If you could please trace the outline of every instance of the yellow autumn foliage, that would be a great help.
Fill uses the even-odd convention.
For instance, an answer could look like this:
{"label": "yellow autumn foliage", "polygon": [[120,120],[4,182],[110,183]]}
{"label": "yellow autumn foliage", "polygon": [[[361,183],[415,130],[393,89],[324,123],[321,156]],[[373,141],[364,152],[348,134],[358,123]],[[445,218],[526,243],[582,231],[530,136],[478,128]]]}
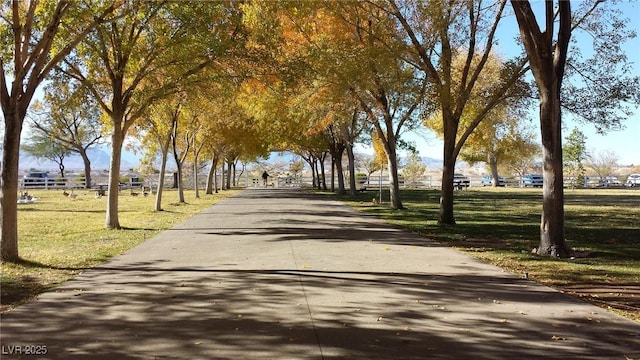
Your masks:
{"label": "yellow autumn foliage", "polygon": [[[467,129],[480,115],[492,95],[495,89],[500,87],[502,83],[501,74],[503,67],[502,59],[496,54],[492,53],[478,76],[477,80],[471,91],[470,96],[463,109],[458,126],[459,129]],[[474,71],[476,70],[481,59],[479,55],[474,56],[471,61],[470,66],[466,66],[467,54],[466,50],[462,49],[456,52],[452,60],[452,65],[450,70],[452,95],[452,103],[457,104],[464,100],[459,98],[463,91],[460,90],[467,88]],[[443,133],[442,108],[440,107],[424,120],[424,125],[435,132],[439,137],[443,138]],[[489,118],[501,118],[500,113],[505,111],[501,106],[497,106],[484,117]],[[458,131],[456,141],[457,142],[465,131]],[[465,73],[465,68],[468,69]]]}

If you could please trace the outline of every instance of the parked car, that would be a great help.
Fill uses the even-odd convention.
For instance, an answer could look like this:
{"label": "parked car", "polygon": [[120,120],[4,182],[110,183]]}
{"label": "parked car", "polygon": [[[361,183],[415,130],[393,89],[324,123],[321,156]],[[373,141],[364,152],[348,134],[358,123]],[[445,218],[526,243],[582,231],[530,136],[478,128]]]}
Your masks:
{"label": "parked car", "polygon": [[454,176],[453,183],[454,187],[461,189],[463,187],[469,187],[470,185],[470,179],[466,176],[462,174],[456,173]]}
{"label": "parked car", "polygon": [[628,176],[625,185],[628,187],[640,187],[640,174],[632,174]]}
{"label": "parked car", "polygon": [[527,174],[523,176],[522,181],[522,185],[525,187],[542,187],[543,185],[543,176],[539,174]]}
{"label": "parked car", "polygon": [[55,185],[55,179],[50,177],[48,173],[39,171],[34,171],[26,174],[22,179],[24,187],[44,187],[51,186]]}
{"label": "parked car", "polygon": [[622,184],[618,179],[616,176],[604,176],[606,177],[601,177],[598,183],[598,187],[617,187],[622,185]]}
{"label": "parked car", "polygon": [[[483,175],[482,180],[482,185],[485,186],[492,186],[493,184],[493,179],[492,175]],[[497,185],[502,187],[506,186],[506,181],[504,177],[499,176],[498,178]]]}

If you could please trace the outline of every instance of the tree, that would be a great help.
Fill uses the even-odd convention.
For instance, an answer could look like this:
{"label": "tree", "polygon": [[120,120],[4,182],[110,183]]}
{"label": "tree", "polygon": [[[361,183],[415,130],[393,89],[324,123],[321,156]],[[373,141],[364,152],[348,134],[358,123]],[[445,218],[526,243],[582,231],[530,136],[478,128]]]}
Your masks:
{"label": "tree", "polygon": [[236,184],[235,168],[238,161],[252,161],[258,158],[267,156],[270,143],[264,138],[271,136],[270,131],[265,131],[261,130],[261,126],[255,126],[254,119],[242,110],[231,98],[228,102],[223,101],[220,103],[229,105],[218,112],[209,112],[215,116],[215,127],[209,130],[209,133],[214,132],[220,137],[217,141],[216,145],[221,151],[222,157],[227,163],[227,182],[226,187],[230,188]]}
{"label": "tree", "polygon": [[[392,208],[399,209],[403,208],[399,190],[398,163],[397,151],[400,145],[400,139],[402,131],[413,128],[409,121],[414,121],[414,112],[422,102],[425,91],[424,86],[415,86],[413,75],[405,74],[407,82],[394,89],[379,82],[371,91],[365,91],[365,94],[374,95],[370,97],[366,96],[360,97],[362,106],[377,134],[382,143],[387,160],[390,184],[390,199]],[[413,96],[404,97],[407,94],[413,94]],[[398,78],[394,81],[403,81]]]}
{"label": "tree", "polygon": [[[413,48],[410,56],[405,56],[405,61],[425,73],[425,79],[429,82],[430,97],[434,103],[428,110],[438,110],[443,141],[443,168],[439,223],[444,224],[455,224],[454,209],[454,187],[453,182],[456,160],[467,139],[489,112],[493,108],[508,98],[521,98],[524,88],[520,80],[526,70],[526,58],[504,62],[497,73],[490,60],[499,22],[503,17],[506,0],[498,1],[488,5],[482,2],[470,0],[451,2],[398,2],[394,0],[388,0],[386,10],[396,18]],[[461,118],[470,105],[475,106],[474,114],[462,123]],[[482,78],[496,77],[496,86],[483,86]],[[433,114],[428,111],[424,117],[429,117]]]}
{"label": "tree", "polygon": [[183,180],[183,167],[193,143],[194,132],[192,131],[196,122],[196,117],[189,114],[183,114],[182,108],[179,108],[175,117],[172,118],[171,147],[176,166],[178,195],[178,203],[185,203]]}
{"label": "tree", "polygon": [[[572,36],[562,86],[561,105],[563,110],[572,116],[575,121],[593,126],[600,135],[609,131],[624,129],[624,121],[633,118],[635,111],[640,103],[640,78],[637,74],[637,59],[629,59],[625,52],[628,48],[627,41],[638,36],[634,29],[626,26],[631,21],[625,8],[618,8],[618,4],[627,6],[630,2],[592,1],[577,2],[578,8],[572,11]],[[580,48],[578,48],[576,39],[581,39]]]}
{"label": "tree", "polygon": [[[543,154],[543,207],[540,230],[540,243],[536,253],[546,256],[568,257],[572,254],[564,238],[564,210],[562,138],[562,106],[566,103],[568,109],[601,128],[606,129],[621,122],[626,108],[624,102],[640,102],[640,77],[630,75],[630,69],[621,47],[625,40],[636,34],[624,30],[625,21],[617,17],[618,12],[601,7],[602,2],[584,3],[582,8],[572,14],[570,1],[559,1],[556,8],[552,0],[544,2],[544,17],[545,31],[541,30],[534,12],[529,1],[519,1],[511,0],[520,32],[520,36],[529,60],[532,73],[537,87],[540,104],[540,126]],[[587,29],[594,40],[594,58],[583,62],[575,60],[568,65],[571,34],[575,28]],[[573,84],[564,91],[562,86],[567,68],[577,76],[583,88],[590,91],[577,91],[577,85]]]}
{"label": "tree", "polygon": [[418,151],[410,151],[403,169],[404,180],[406,185],[418,185],[420,181],[426,170],[426,166],[423,162],[420,156]]}
{"label": "tree", "polygon": [[382,171],[387,164],[384,148],[384,146],[377,132],[373,132],[371,135],[371,139],[374,152],[374,157],[373,157],[371,169],[374,169]]}
{"label": "tree", "polygon": [[178,202],[185,203],[183,182],[184,170],[184,166],[189,159],[193,166],[192,168],[195,197],[199,199],[198,177],[198,173],[200,169],[199,162],[199,158],[207,140],[205,121],[205,114],[209,113],[207,108],[212,105],[198,93],[194,92],[183,96],[184,103],[174,114],[177,116],[172,116],[173,124],[171,135],[171,140],[172,150],[177,168],[178,186]]}
{"label": "tree", "polygon": [[351,121],[348,123],[343,125],[342,131],[346,142],[346,146],[348,161],[348,167],[350,176],[349,179],[350,196],[355,198],[357,189],[356,178],[356,157],[354,151],[354,146],[360,135],[365,129],[364,123],[360,118],[361,111],[357,108],[355,108],[351,117]]}
{"label": "tree", "polygon": [[399,189],[398,164],[397,151],[401,144],[401,136],[404,131],[409,131],[419,125],[419,114],[423,112],[424,100],[427,90],[427,84],[423,73],[406,64],[402,58],[412,56],[403,39],[397,36],[396,25],[386,12],[380,11],[374,6],[365,6],[367,20],[359,15],[346,20],[350,23],[355,24],[356,44],[364,49],[360,59],[363,63],[361,77],[366,81],[360,81],[350,84],[350,94],[360,102],[361,107],[382,145],[386,155],[390,184],[390,197],[391,207],[395,209],[403,209]]}
{"label": "tree", "polygon": [[[198,175],[201,167],[199,163],[199,159],[206,142],[205,131],[206,127],[204,122],[207,106],[210,102],[194,92],[186,96],[186,102],[183,110],[187,119],[186,126],[183,130],[184,144],[186,148],[184,155],[186,159],[190,159],[192,166],[192,173],[195,192],[195,197],[199,199],[200,195],[198,180]],[[183,190],[179,187],[179,193],[182,197]],[[179,171],[179,177],[183,173]],[[180,170],[182,164],[178,165]],[[180,179],[179,184],[183,185]],[[181,202],[185,202],[183,197]]]}
{"label": "tree", "polygon": [[5,125],[3,148],[0,205],[2,213],[0,219],[0,259],[4,261],[19,261],[17,221],[17,202],[18,170],[20,139],[23,125],[27,110],[37,89],[54,67],[62,61],[89,32],[108,19],[115,9],[120,6],[120,2],[94,4],[90,2],[81,2],[65,0],[53,1],[30,1],[15,0],[0,2],[0,50],[0,99]]}
{"label": "tree", "polygon": [[154,168],[158,151],[160,154],[160,168],[158,172],[158,185],[156,191],[156,195],[154,211],[162,211],[162,199],[165,180],[165,175],[169,149],[175,124],[180,113],[182,105],[180,94],[176,94],[155,103],[150,107],[147,115],[143,117],[139,127],[145,130],[141,132],[145,134],[142,140],[143,146],[147,150],[143,158],[143,162]]}
{"label": "tree", "polygon": [[100,117],[100,109],[92,98],[83,88],[64,80],[69,79],[56,79],[47,86],[48,91],[45,96],[44,103],[38,103],[36,114],[32,119],[31,125],[35,130],[45,135],[50,139],[65,147],[70,151],[79,154],[83,161],[84,167],[85,188],[91,188],[92,183],[91,176],[91,163],[88,154],[88,149],[103,142],[103,136],[102,131],[103,127]]}
{"label": "tree", "polygon": [[[512,152],[523,148],[526,143],[532,141],[533,135],[520,125],[520,119],[525,115],[521,109],[527,104],[527,91],[523,90],[520,96],[514,96],[500,101],[487,111],[485,107],[486,100],[482,94],[491,93],[492,89],[498,88],[503,80],[499,73],[504,69],[505,65],[502,59],[496,55],[490,54],[481,74],[478,78],[475,86],[459,119],[459,129],[469,129],[475,127],[466,140],[456,139],[457,143],[464,142],[458,156],[469,163],[486,162],[493,178],[493,185],[498,186],[498,162],[519,155]],[[466,56],[460,54],[453,59],[451,73],[452,77],[451,82],[457,88],[462,78],[461,70],[465,67]],[[425,125],[436,132],[440,137],[444,137],[444,129],[442,120],[442,112],[439,110],[425,120]],[[478,125],[472,125],[479,118],[483,119]],[[479,61],[476,57],[471,63]]]}
{"label": "tree", "polygon": [[22,147],[23,150],[34,158],[45,159],[55,162],[57,164],[60,171],[60,177],[64,179],[65,177],[65,171],[64,160],[71,152],[69,148],[57,141],[51,139],[48,135],[41,132],[35,132],[28,138],[26,143]]}
{"label": "tree", "polygon": [[207,153],[209,154],[210,160],[209,171],[207,179],[206,194],[218,193],[219,185],[217,181],[217,170],[224,155],[229,149],[230,145],[225,138],[225,133],[221,128],[220,124],[225,122],[227,112],[234,113],[228,102],[213,103],[212,101],[208,114],[207,129],[205,130],[208,140],[205,145]]}
{"label": "tree", "polygon": [[591,168],[595,172],[597,176],[601,177],[605,177],[613,174],[619,160],[619,158],[617,154],[611,150],[602,150],[596,154],[588,156],[587,162],[587,166]]}
{"label": "tree", "polygon": [[542,167],[540,157],[541,150],[539,145],[534,143],[530,143],[525,145],[522,150],[522,156],[518,158],[514,158],[503,166],[506,170],[518,176],[519,184],[523,186],[523,176],[529,173],[540,173]]}
{"label": "tree", "polygon": [[[364,124],[359,106],[353,99],[344,97],[342,93],[337,93],[335,88],[323,83],[320,88],[314,87],[306,89],[311,95],[304,94],[305,99],[301,99],[295,104],[306,104],[305,114],[300,115],[304,118],[308,118],[309,135],[315,132],[325,132],[325,136],[320,137],[328,141],[326,147],[331,155],[332,161],[332,169],[337,169],[338,187],[337,194],[346,194],[343,165],[343,153],[347,152],[349,175],[350,195],[355,196],[356,187],[355,182],[355,160],[353,150],[354,143],[364,128]],[[334,191],[333,179],[332,175],[332,191]]]}
{"label": "tree", "polygon": [[384,162],[379,161],[378,159],[380,156],[376,153],[372,156],[364,156],[362,167],[366,170],[367,178],[367,185],[370,185],[370,181],[371,175],[375,172],[380,170],[381,174],[384,167]]}
{"label": "tree", "polygon": [[[153,37],[150,33],[154,20],[162,9],[162,5],[155,3],[142,4],[139,0],[127,3],[128,14],[99,27],[85,39],[59,70],[69,77],[81,82],[94,97],[109,120],[111,130],[110,139],[112,149],[108,184],[109,188],[106,213],[105,227],[117,229],[121,228],[118,216],[118,191],[120,174],[121,152],[127,132],[142,115],[142,111],[152,104],[152,100],[161,96],[157,84],[142,81],[153,73],[163,51],[168,51],[171,37]],[[173,35],[180,34],[177,30]]]}
{"label": "tree", "polygon": [[[355,197],[355,187],[353,145],[363,128],[358,104],[349,98],[345,99],[343,94],[337,94],[334,88],[317,82],[311,85],[302,82],[301,86],[300,96],[294,98],[297,110],[292,109],[290,113],[293,118],[298,118],[302,123],[306,118],[308,125],[307,135],[312,136],[316,133],[323,132],[324,136],[320,135],[319,138],[328,142],[320,147],[326,147],[331,156],[332,168],[337,171],[338,185],[337,194],[347,193],[344,180],[343,157],[345,150],[347,154],[350,179],[350,194]],[[332,176],[332,192],[334,189],[334,176]],[[299,140],[306,142],[303,138]]]}
{"label": "tree", "polygon": [[534,139],[534,135],[517,114],[511,112],[500,105],[491,111],[488,116],[469,137],[460,153],[460,158],[469,163],[485,162],[492,177],[492,186],[498,186],[499,170],[511,167],[515,163],[519,162],[523,159],[530,159],[536,155],[538,146]]}
{"label": "tree", "polygon": [[[328,151],[331,156],[331,169],[332,173],[331,180],[331,191],[335,191],[338,195],[344,195],[346,191],[344,180],[344,169],[342,161],[347,145],[345,139],[342,135],[342,131],[332,124],[327,127],[326,131],[330,140]],[[337,173],[338,183],[338,191],[335,190],[334,181],[335,177],[333,173],[334,169]]]}
{"label": "tree", "polygon": [[523,44],[529,57],[532,72],[539,91],[540,105],[540,124],[543,153],[543,208],[540,229],[540,245],[537,250],[537,254],[558,257],[568,257],[570,253],[565,241],[564,232],[564,200],[562,168],[561,113],[560,93],[571,33],[571,9],[569,1],[559,1],[557,12],[559,19],[557,41],[553,42],[555,11],[552,0],[545,3],[545,20],[546,28],[543,33],[540,29],[534,13],[528,1],[511,1],[517,19]]}
{"label": "tree", "polygon": [[294,182],[298,182],[303,171],[305,166],[304,161],[303,161],[298,158],[298,159],[291,161],[289,165],[289,169],[288,171],[292,174],[294,178]]}
{"label": "tree", "polygon": [[[386,165],[388,164],[383,142],[376,131],[373,131],[371,135],[371,140],[374,152],[373,157],[370,162],[367,163],[368,178],[368,182],[373,172],[379,171],[379,177],[378,182],[381,183],[382,181],[382,175]],[[380,188],[379,198],[379,202],[382,203],[382,192]]]}
{"label": "tree", "polygon": [[357,79],[361,77],[359,73],[361,68],[358,63],[364,56],[361,45],[362,37],[358,37],[358,30],[345,14],[343,4],[327,2],[309,7],[309,11],[298,16],[288,18],[296,31],[302,34],[302,40],[299,45],[307,56],[303,59],[308,72],[301,74],[301,78],[310,77],[315,80],[311,82],[302,81],[301,86],[307,90],[301,93],[308,98],[308,107],[307,114],[321,114],[310,121],[309,127],[328,130],[331,141],[329,147],[335,167],[338,172],[338,193],[343,194],[345,190],[342,165],[342,152],[347,151],[350,196],[356,196],[355,159],[353,146],[366,126],[367,115],[361,110],[360,101],[353,97],[344,97],[345,92],[351,91]]}
{"label": "tree", "polygon": [[565,145],[563,145],[563,164],[566,175],[567,175],[571,178],[572,186],[581,186],[585,183],[584,180],[586,172],[584,165],[585,160],[588,158],[588,154],[586,146],[586,136],[581,131],[576,128],[574,128],[570,135],[567,136]]}
{"label": "tree", "polygon": [[539,159],[541,152],[538,142],[534,140],[534,133],[526,126],[519,122],[515,128],[509,127],[506,136],[497,148],[498,152],[501,156],[498,162],[498,170],[510,174],[516,174],[521,177],[532,171],[538,173],[539,171],[532,169],[536,168],[536,163]]}

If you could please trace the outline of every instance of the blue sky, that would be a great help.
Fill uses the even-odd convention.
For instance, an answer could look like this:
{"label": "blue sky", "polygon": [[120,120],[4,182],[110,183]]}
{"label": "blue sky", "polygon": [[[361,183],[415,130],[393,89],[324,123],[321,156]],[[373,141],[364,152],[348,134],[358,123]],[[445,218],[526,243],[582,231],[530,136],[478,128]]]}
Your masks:
{"label": "blue sky", "polygon": [[[597,134],[595,127],[591,125],[572,121],[570,116],[564,115],[565,137],[575,126],[586,135],[588,151],[594,155],[605,150],[614,152],[618,157],[618,164],[622,166],[633,165],[640,165],[640,109],[636,108],[634,114],[624,123],[625,129],[617,131],[612,131],[604,135]],[[635,29],[638,37],[628,42],[625,47],[627,56],[633,64],[634,73],[640,77],[640,23],[633,17],[640,13],[640,2],[631,2],[625,1],[620,6],[626,17],[633,19],[629,24],[630,29]],[[442,142],[427,130],[423,130],[418,134],[403,134],[403,139],[416,142],[420,155],[438,159],[442,159]],[[520,53],[521,49],[516,43],[510,40],[517,35],[518,31],[515,19],[512,15],[511,17],[503,20],[501,31],[505,39],[500,41],[500,46],[498,51],[507,55]],[[531,114],[534,114],[532,119],[536,133],[539,133],[536,105]],[[541,5],[543,1],[532,1],[534,8]],[[578,6],[573,4],[574,8]]]}

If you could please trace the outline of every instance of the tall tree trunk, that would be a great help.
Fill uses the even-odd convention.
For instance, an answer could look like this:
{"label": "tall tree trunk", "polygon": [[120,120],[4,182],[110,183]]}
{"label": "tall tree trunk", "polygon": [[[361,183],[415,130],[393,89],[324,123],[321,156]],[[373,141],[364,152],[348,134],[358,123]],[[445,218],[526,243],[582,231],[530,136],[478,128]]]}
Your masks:
{"label": "tall tree trunk", "polygon": [[[245,171],[245,163],[243,162],[241,162],[242,165],[242,169],[238,175],[238,184],[239,184]],[[248,187],[248,183],[247,186],[245,187]]]}
{"label": "tall tree trunk", "polygon": [[310,166],[312,174],[311,175],[312,184],[312,188],[316,188],[316,173],[315,160],[312,158],[314,157],[309,156],[308,160],[306,157],[305,159]]}
{"label": "tall tree trunk", "polygon": [[174,160],[176,164],[176,178],[178,193],[178,203],[185,203],[184,191],[183,176],[183,159],[180,158],[175,141],[175,136],[176,135],[172,136],[173,142],[173,150]]}
{"label": "tall tree trunk", "polygon": [[353,150],[353,145],[349,142],[346,147],[348,160],[349,175],[350,173],[349,180],[350,188],[349,195],[355,198],[357,189],[355,167],[355,158]]}
{"label": "tall tree trunk", "polygon": [[168,158],[168,151],[171,137],[169,135],[165,141],[165,142],[161,144],[161,166],[159,174],[157,192],[156,190],[156,195],[154,211],[162,211],[162,197],[164,186],[165,179],[166,165]]}
{"label": "tall tree trunk", "polygon": [[543,206],[540,229],[540,242],[537,252],[540,255],[558,257],[567,257],[571,254],[565,242],[564,223],[564,199],[561,124],[559,89],[553,85],[551,90],[540,94],[540,116],[543,157]]}
{"label": "tall tree trunk", "polygon": [[488,154],[487,157],[487,161],[489,165],[491,174],[492,176],[492,186],[494,187],[498,187],[499,183],[499,176],[498,172],[497,159],[495,155],[493,154]]}
{"label": "tall tree trunk", "polygon": [[[397,152],[397,136],[393,129],[393,117],[389,111],[388,104],[385,97],[381,96],[379,101],[380,107],[384,116],[384,129],[379,122],[373,122],[378,136],[381,141],[384,148],[384,152],[386,156],[388,168],[388,174],[390,185],[390,201],[392,209],[403,209],[403,205],[400,196],[398,171]],[[368,113],[371,119],[376,117],[370,109]],[[380,172],[380,176],[382,176],[382,169]]]}
{"label": "tall tree trunk", "polygon": [[300,156],[309,164],[312,174],[311,175],[312,184],[312,188],[317,188],[316,184],[317,184],[316,180],[317,178],[316,174],[317,170],[316,165],[316,160],[312,152],[311,151],[307,151],[307,152]]}
{"label": "tall tree trunk", "polygon": [[319,182],[321,182],[322,188],[322,190],[327,190],[326,176],[325,169],[325,162],[327,154],[326,152],[323,152],[320,157],[319,161],[320,167],[320,177]]}
{"label": "tall tree trunk", "polygon": [[236,175],[236,168],[237,160],[234,160],[231,164],[232,172],[231,170],[232,182],[232,187],[236,187],[237,186]]}
{"label": "tall tree trunk", "polygon": [[110,229],[121,229],[121,226],[119,222],[118,205],[119,199],[119,185],[120,171],[122,147],[125,135],[120,126],[120,121],[116,120],[112,120],[115,125],[111,138],[111,145],[112,147],[110,165],[110,169],[108,181],[108,197],[105,222],[105,228]]}
{"label": "tall tree trunk", "polygon": [[[389,184],[390,188],[390,204],[393,209],[404,209],[401,199],[400,194],[398,170],[397,151],[397,139],[395,134],[392,129],[393,127],[392,117],[388,114],[386,115],[385,120],[386,132],[381,126],[376,126],[376,130],[380,139],[382,139],[384,150],[387,160]],[[380,171],[380,176],[382,176],[382,168]]]}
{"label": "tall tree trunk", "polygon": [[85,182],[84,186],[86,189],[90,189],[92,185],[91,172],[91,163],[89,158],[85,149],[82,149],[79,153],[83,161],[85,178]]}
{"label": "tall tree trunk", "polygon": [[177,169],[177,175],[178,195],[178,202],[181,203],[185,203],[184,189],[183,172],[183,167],[181,162],[176,165]]}
{"label": "tall tree trunk", "polygon": [[[208,194],[213,194],[214,192],[214,188],[216,173],[215,169],[216,170],[218,159],[216,154],[214,154],[211,159],[210,166],[208,173],[207,180],[207,184],[205,193]],[[215,190],[216,194],[217,192],[217,187]]]}
{"label": "tall tree trunk", "polygon": [[60,162],[58,163],[61,177],[63,179],[65,179],[65,167],[63,161],[63,159],[60,159]]}
{"label": "tall tree trunk", "polygon": [[198,176],[198,167],[197,160],[194,160],[193,168],[194,174],[193,173],[194,190],[194,194],[195,198],[200,198],[199,192],[199,188],[198,181],[199,181]]}
{"label": "tall tree trunk", "polygon": [[331,192],[335,192],[335,182],[336,164],[336,160],[335,156],[332,155],[331,158],[331,172],[330,177],[331,175],[331,180],[330,184]]}
{"label": "tall tree trunk", "polygon": [[319,174],[318,165],[318,159],[314,157],[313,158],[313,163],[312,168],[313,166],[312,173],[314,174],[314,178],[313,183],[314,181],[314,187],[318,189],[321,189],[320,173]]}
{"label": "tall tree trunk", "polygon": [[335,166],[337,174],[338,184],[338,189],[337,194],[338,194],[342,195],[346,193],[344,178],[344,174],[342,162],[343,153],[345,148],[341,147],[337,154],[336,158],[335,159]]}
{"label": "tall tree trunk", "polygon": [[[218,182],[217,170],[218,168],[216,163],[216,167],[214,169],[214,173],[213,184],[215,193],[218,193],[220,186]],[[223,180],[219,181],[222,182],[222,181]]]}
{"label": "tall tree trunk", "polygon": [[225,190],[226,188],[225,183],[226,185],[226,179],[225,175],[226,171],[225,172],[226,163],[226,159],[223,159],[220,165],[220,169],[221,173],[220,178],[220,190]]}
{"label": "tall tree trunk", "polygon": [[400,191],[398,171],[398,164],[395,142],[391,145],[387,151],[387,160],[389,173],[390,189],[390,202],[393,209],[404,209],[400,196]]}
{"label": "tall tree trunk", "polygon": [[198,158],[201,151],[203,147],[203,143],[199,146],[195,146],[195,143],[194,146],[194,152],[193,169],[194,173],[193,175],[195,198],[200,198],[198,180],[199,182],[198,175],[199,170],[198,165]]}
{"label": "tall tree trunk", "polygon": [[442,121],[445,125],[445,129],[443,151],[443,163],[441,188],[440,213],[439,223],[442,224],[453,225],[456,223],[454,215],[454,188],[453,181],[454,177],[456,160],[455,149],[455,136],[456,130],[451,125],[452,121]]}
{"label": "tall tree trunk", "polygon": [[1,261],[15,262],[19,260],[18,241],[17,206],[17,196],[19,180],[18,181],[20,139],[24,117],[20,118],[19,112],[14,104],[10,104],[9,109],[4,109],[5,123],[5,129],[3,146],[2,167],[2,191],[0,201],[1,211],[0,215],[1,229],[0,247],[1,251]]}
{"label": "tall tree trunk", "polygon": [[231,189],[231,180],[232,166],[233,162],[231,159],[227,159],[227,170],[226,187],[227,189]]}
{"label": "tall tree trunk", "polygon": [[[540,31],[535,15],[528,1],[517,1],[511,0],[519,27],[521,36],[539,92],[540,100],[540,124],[543,153],[543,208],[540,227],[540,243],[536,253],[544,256],[567,257],[571,254],[564,237],[564,207],[561,120],[561,104],[560,93],[571,33],[571,10],[569,1],[559,1],[556,9],[553,1],[545,1],[545,23],[547,27],[544,32]],[[554,25],[557,19],[559,25],[557,40],[553,41]]]}

